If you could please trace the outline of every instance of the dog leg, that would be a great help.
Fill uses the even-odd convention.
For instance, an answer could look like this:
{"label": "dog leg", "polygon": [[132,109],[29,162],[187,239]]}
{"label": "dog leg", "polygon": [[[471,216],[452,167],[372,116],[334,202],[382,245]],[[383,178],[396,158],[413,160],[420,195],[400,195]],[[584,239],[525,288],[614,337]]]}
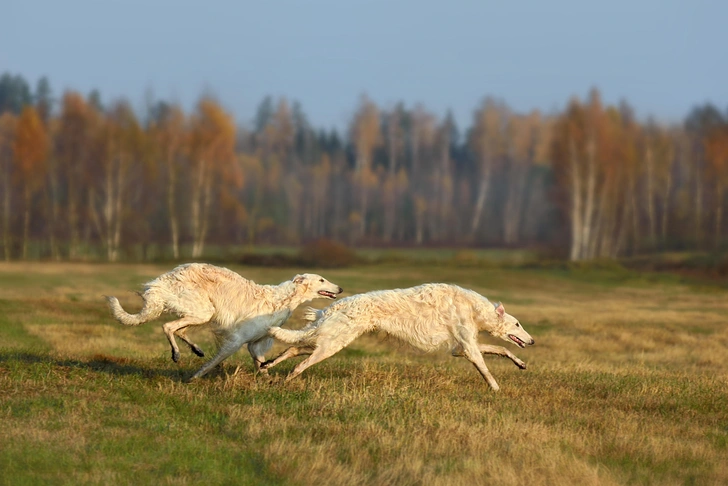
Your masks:
{"label": "dog leg", "polygon": [[498,391],[499,387],[493,376],[489,371],[484,361],[477,342],[468,342],[464,343],[461,343],[462,349],[462,355],[471,362],[494,391]]}
{"label": "dog leg", "polygon": [[334,340],[319,339],[316,347],[308,358],[298,364],[285,380],[289,381],[302,373],[305,369],[335,354],[353,341],[359,334],[353,334],[336,336]]}
{"label": "dog leg", "polygon": [[248,350],[254,362],[256,368],[256,372],[267,373],[267,369],[262,366],[265,362],[265,353],[270,350],[273,344],[273,338],[266,336],[266,337],[248,344]]}
{"label": "dog leg", "polygon": [[241,348],[244,343],[239,343],[236,341],[232,341],[223,344],[218,351],[217,355],[212,359],[203,365],[189,380],[193,380],[201,377],[209,373],[212,369]]}
{"label": "dog leg", "polygon": [[[185,317],[180,319],[166,323],[162,326],[164,332],[167,337],[172,349],[172,360],[175,362],[179,362],[180,354],[179,348],[174,337],[175,333],[189,326],[196,325],[201,325],[207,323],[209,319],[203,319],[196,317]],[[186,342],[188,341],[184,338],[183,338]]]}
{"label": "dog leg", "polygon": [[266,370],[276,365],[285,360],[296,356],[303,355],[309,355],[313,353],[314,347],[309,346],[305,346],[301,347],[292,346],[287,349],[274,359],[267,361],[261,365],[261,369]]}
{"label": "dog leg", "polygon": [[255,323],[253,318],[253,320],[242,323],[232,330],[226,333],[220,344],[217,355],[211,360],[203,365],[190,379],[191,380],[202,377],[224,360],[236,352],[246,343],[262,341],[269,339],[265,333],[267,328],[261,331],[260,326]]}
{"label": "dog leg", "polygon": [[509,358],[521,369],[526,369],[526,364],[516,356],[504,347],[491,345],[479,344],[479,349],[480,353],[489,354],[493,354]]}
{"label": "dog leg", "polygon": [[190,340],[189,339],[186,334],[186,329],[182,329],[176,332],[178,337],[188,344],[193,353],[200,357],[205,357],[204,353],[201,348]]}

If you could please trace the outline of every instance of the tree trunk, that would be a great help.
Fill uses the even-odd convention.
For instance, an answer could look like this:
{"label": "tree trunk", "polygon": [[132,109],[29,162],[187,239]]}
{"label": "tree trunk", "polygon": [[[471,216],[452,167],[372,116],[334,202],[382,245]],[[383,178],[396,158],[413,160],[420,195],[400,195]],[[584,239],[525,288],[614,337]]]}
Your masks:
{"label": "tree trunk", "polygon": [[570,261],[576,261],[582,259],[582,241],[583,231],[582,208],[582,197],[581,176],[578,163],[575,142],[570,139],[570,158],[571,200],[571,240]]}
{"label": "tree trunk", "polygon": [[714,244],[716,249],[720,247],[722,230],[723,210],[724,191],[723,184],[720,180],[716,180],[716,203],[715,226],[715,242]]}
{"label": "tree trunk", "polygon": [[68,210],[69,242],[69,258],[73,260],[79,257],[79,244],[80,240],[77,195],[76,193],[77,189],[75,178],[71,176],[68,181]]}
{"label": "tree trunk", "polygon": [[630,250],[634,253],[636,253],[640,247],[640,233],[639,216],[636,191],[637,192],[636,176],[632,175],[630,179],[630,208],[632,223],[633,248]]}
{"label": "tree trunk", "polygon": [[113,223],[112,246],[111,261],[114,262],[118,261],[120,248],[120,243],[122,220],[122,196],[124,187],[126,182],[126,173],[124,165],[124,161],[120,156],[118,170],[116,180],[116,186],[114,194],[113,209]]}
{"label": "tree trunk", "polygon": [[662,245],[666,245],[668,225],[668,220],[670,205],[670,193],[672,189],[672,176],[673,152],[671,150],[668,156],[669,163],[666,175],[665,185],[663,189],[663,204],[662,213],[661,236]]}
{"label": "tree trunk", "polygon": [[601,256],[603,248],[608,247],[608,228],[605,228],[605,221],[609,216],[609,210],[607,201],[608,195],[608,184],[603,184],[596,199],[593,222],[593,227],[591,230],[591,239],[588,244],[586,250],[586,258],[591,259]]}
{"label": "tree trunk", "polygon": [[105,192],[103,228],[104,232],[103,236],[106,248],[107,258],[108,261],[113,261],[112,223],[113,211],[113,193],[114,189],[113,178],[113,157],[108,163],[105,181]]}
{"label": "tree trunk", "polygon": [[592,258],[593,255],[589,254],[588,250],[591,245],[595,198],[596,186],[596,162],[595,158],[596,150],[596,145],[594,139],[590,138],[587,144],[587,159],[586,190],[584,208],[582,235],[582,258]]}
{"label": "tree trunk", "polygon": [[440,175],[435,182],[438,186],[439,192],[438,225],[437,223],[438,240],[442,240],[450,235],[451,239],[454,235],[451,234],[452,223],[449,218],[452,205],[452,176],[450,167],[451,163],[450,158],[450,139],[448,135],[442,145]]}
{"label": "tree trunk", "polygon": [[483,166],[477,195],[471,227],[471,237],[474,238],[479,228],[482,215],[487,197],[490,184],[491,172],[490,165],[486,162]]}
{"label": "tree trunk", "polygon": [[11,188],[9,171],[6,171],[4,175],[3,202],[3,241],[4,257],[5,261],[10,261],[10,247],[11,243],[10,238],[10,219],[11,193],[10,195]]}
{"label": "tree trunk", "polygon": [[360,238],[364,238],[366,234],[366,221],[368,209],[368,192],[364,182],[363,180],[360,188],[361,192],[360,207],[360,228],[359,230]]}
{"label": "tree trunk", "polygon": [[656,221],[654,199],[654,161],[653,152],[650,146],[646,147],[645,161],[647,178],[646,179],[646,188],[647,210],[649,225],[650,244],[651,248],[654,248],[656,243]]}
{"label": "tree trunk", "polygon": [[507,198],[504,213],[504,243],[507,245],[513,245],[519,242],[520,236],[521,221],[523,210],[523,204],[526,198],[525,191],[527,183],[528,171],[528,167],[526,162],[521,161],[511,165]]}
{"label": "tree trunk", "polygon": [[61,259],[57,238],[57,232],[59,217],[58,190],[57,168],[54,157],[50,157],[50,162],[48,183],[49,189],[48,195],[50,204],[50,220],[47,225],[48,229],[51,254],[52,259],[58,261]]}
{"label": "tree trunk", "polygon": [[701,174],[699,168],[696,167],[695,176],[695,181],[696,183],[694,205],[695,213],[695,235],[697,247],[698,249],[702,249],[702,238],[703,198],[703,187]]}
{"label": "tree trunk", "polygon": [[167,199],[167,203],[170,221],[171,242],[172,244],[173,257],[176,261],[180,258],[179,245],[179,227],[176,204],[176,187],[177,175],[173,155],[168,155],[167,160],[168,176]]}
{"label": "tree trunk", "polygon": [[27,261],[28,255],[29,231],[30,226],[31,202],[31,193],[30,188],[26,185],[24,191],[24,203],[25,203],[23,219],[23,230],[22,253],[22,259]]}
{"label": "tree trunk", "polygon": [[198,258],[202,252],[201,243],[201,232],[203,213],[203,187],[206,183],[205,181],[206,173],[206,162],[202,159],[199,164],[197,177],[193,186],[192,197],[192,207],[191,216],[192,222],[193,243],[192,254],[193,258]]}
{"label": "tree trunk", "polygon": [[397,189],[396,164],[397,166],[396,153],[396,130],[391,125],[388,134],[389,138],[388,165],[387,181],[384,185],[385,191],[388,191],[384,195],[385,203],[384,211],[383,240],[389,243],[392,239],[396,223]]}

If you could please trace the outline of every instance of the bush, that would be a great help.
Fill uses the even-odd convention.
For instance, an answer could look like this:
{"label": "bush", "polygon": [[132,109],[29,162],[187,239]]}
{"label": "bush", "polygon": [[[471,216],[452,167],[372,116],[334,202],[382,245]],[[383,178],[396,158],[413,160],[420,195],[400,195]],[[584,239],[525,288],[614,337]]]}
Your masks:
{"label": "bush", "polygon": [[298,259],[302,265],[325,268],[345,267],[360,262],[359,258],[353,250],[342,244],[328,239],[320,239],[305,245],[300,251],[298,255]]}

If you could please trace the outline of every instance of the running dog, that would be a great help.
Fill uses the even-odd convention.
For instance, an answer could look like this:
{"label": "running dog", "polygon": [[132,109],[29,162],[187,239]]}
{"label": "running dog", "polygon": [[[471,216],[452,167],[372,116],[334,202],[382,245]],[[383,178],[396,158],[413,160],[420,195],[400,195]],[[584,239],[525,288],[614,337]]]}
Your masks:
{"label": "running dog", "polygon": [[308,358],[297,365],[286,380],[293,379],[309,367],[333,355],[364,333],[371,331],[382,331],[428,353],[446,345],[455,357],[465,357],[474,365],[493,390],[498,390],[499,386],[487,368],[481,353],[498,355],[508,357],[521,369],[526,369],[526,364],[504,347],[481,344],[476,341],[480,330],[522,347],[534,344],[534,340],[523,328],[517,319],[506,313],[502,304],[494,304],[476,292],[448,284],[435,283],[421,285],[413,288],[376,291],[350,296],[322,310],[309,309],[304,319],[313,321],[301,330],[289,330],[274,326],[268,331],[270,335],[293,346],[274,359],[263,364],[262,368],[267,369],[291,357],[310,354]]}
{"label": "running dog", "polygon": [[110,296],[106,298],[114,317],[124,325],[135,326],[159,317],[164,312],[175,314],[181,318],[162,325],[171,347],[173,361],[177,362],[181,356],[174,335],[179,336],[197,356],[204,357],[203,351],[187,337],[186,332],[189,327],[212,323],[218,346],[218,354],[191,377],[198,379],[246,344],[258,370],[265,360],[264,355],[272,346],[273,340],[267,334],[269,327],[282,325],[300,304],[318,298],[335,299],[344,289],[315,274],[296,275],[293,279],[277,285],[259,285],[228,269],[207,264],[193,263],[181,265],[144,285],[143,293],[144,305],[138,314],[130,314],[124,311],[116,297]]}

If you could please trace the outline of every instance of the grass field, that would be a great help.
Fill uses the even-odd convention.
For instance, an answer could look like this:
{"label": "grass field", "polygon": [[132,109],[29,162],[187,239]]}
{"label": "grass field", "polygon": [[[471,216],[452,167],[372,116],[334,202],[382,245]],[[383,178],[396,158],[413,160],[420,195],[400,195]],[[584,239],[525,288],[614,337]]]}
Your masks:
{"label": "grass field", "polygon": [[[203,362],[184,347],[181,363],[173,364],[159,322],[128,329],[111,320],[101,295],[116,294],[126,308],[137,310],[141,301],[131,292],[171,266],[64,264],[0,264],[0,415],[2,423],[0,478],[1,484],[448,484],[548,485],[575,484],[728,484],[728,289],[715,283],[683,283],[679,277],[602,269],[540,270],[485,268],[474,265],[425,265],[415,262],[319,271],[351,293],[437,281],[457,283],[502,302],[535,338],[536,346],[512,350],[530,366],[521,372],[507,359],[486,356],[486,361],[502,390],[494,394],[468,361],[450,357],[445,351],[427,356],[378,335],[365,337],[333,357],[307,370],[299,379],[285,385],[283,378],[299,360],[290,360],[271,370],[271,377],[253,376],[250,358],[244,350],[228,360],[221,369],[194,383],[184,382]],[[303,269],[232,268],[260,283],[279,283]],[[189,334],[207,351],[214,350],[209,332],[201,330]],[[499,344],[486,335],[480,341]]]}

